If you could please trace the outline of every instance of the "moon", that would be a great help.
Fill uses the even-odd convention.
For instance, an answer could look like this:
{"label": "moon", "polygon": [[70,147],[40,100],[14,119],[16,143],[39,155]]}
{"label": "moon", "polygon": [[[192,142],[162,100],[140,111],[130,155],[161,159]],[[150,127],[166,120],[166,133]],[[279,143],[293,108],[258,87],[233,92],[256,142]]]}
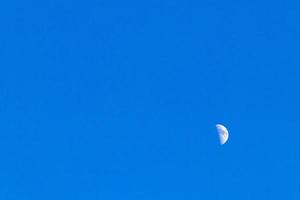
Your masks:
{"label": "moon", "polygon": [[229,137],[229,135],[228,131],[226,127],[220,124],[216,124],[216,126],[219,137],[220,144],[222,145],[226,143]]}

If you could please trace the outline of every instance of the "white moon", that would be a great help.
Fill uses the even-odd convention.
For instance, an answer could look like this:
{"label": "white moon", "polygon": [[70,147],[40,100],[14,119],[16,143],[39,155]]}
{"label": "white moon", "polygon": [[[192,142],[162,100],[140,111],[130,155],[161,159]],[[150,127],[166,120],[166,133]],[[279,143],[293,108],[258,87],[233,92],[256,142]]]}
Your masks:
{"label": "white moon", "polygon": [[217,124],[216,126],[219,137],[220,144],[222,145],[226,143],[229,137],[229,135],[228,131],[225,126],[221,125],[222,124]]}

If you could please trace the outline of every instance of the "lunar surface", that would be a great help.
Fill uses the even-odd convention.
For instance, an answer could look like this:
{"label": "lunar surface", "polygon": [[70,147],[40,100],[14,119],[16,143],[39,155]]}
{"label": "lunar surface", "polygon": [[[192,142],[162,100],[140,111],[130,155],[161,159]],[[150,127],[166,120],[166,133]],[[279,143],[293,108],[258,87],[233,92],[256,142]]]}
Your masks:
{"label": "lunar surface", "polygon": [[222,145],[226,143],[228,139],[229,135],[228,131],[225,126],[221,125],[222,124],[217,124],[216,126],[219,137],[220,144]]}

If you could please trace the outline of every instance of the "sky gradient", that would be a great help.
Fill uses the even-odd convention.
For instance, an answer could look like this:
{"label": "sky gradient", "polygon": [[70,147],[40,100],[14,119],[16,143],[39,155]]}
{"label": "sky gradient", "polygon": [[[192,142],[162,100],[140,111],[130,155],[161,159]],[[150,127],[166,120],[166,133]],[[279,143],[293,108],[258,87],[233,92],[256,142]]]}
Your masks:
{"label": "sky gradient", "polygon": [[[66,0],[44,1],[27,1],[14,0],[0,2],[0,159],[0,200],[76,199],[131,200],[200,200],[266,200],[300,200],[300,133],[298,129],[300,105],[300,5],[299,1],[219,1],[173,0],[153,1],[121,0],[104,1],[88,0],[83,2]],[[220,146],[215,126],[219,122],[229,129],[230,137],[226,145]]]}

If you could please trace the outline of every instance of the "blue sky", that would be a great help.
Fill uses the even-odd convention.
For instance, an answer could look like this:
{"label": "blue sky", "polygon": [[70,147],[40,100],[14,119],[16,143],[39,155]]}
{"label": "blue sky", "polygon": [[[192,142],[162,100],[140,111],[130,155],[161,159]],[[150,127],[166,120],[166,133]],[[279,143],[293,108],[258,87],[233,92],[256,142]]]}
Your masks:
{"label": "blue sky", "polygon": [[[180,199],[247,200],[260,199],[300,199],[299,115],[300,107],[300,65],[299,50],[300,42],[299,13],[300,5],[299,1],[199,1],[193,0],[183,1],[173,0],[153,1],[121,0],[105,1],[15,1],[1,1],[0,8],[1,28],[0,39],[0,198],[4,200],[70,199],[141,200]],[[228,126],[230,138],[226,145],[220,147],[215,127],[216,122]]]}

